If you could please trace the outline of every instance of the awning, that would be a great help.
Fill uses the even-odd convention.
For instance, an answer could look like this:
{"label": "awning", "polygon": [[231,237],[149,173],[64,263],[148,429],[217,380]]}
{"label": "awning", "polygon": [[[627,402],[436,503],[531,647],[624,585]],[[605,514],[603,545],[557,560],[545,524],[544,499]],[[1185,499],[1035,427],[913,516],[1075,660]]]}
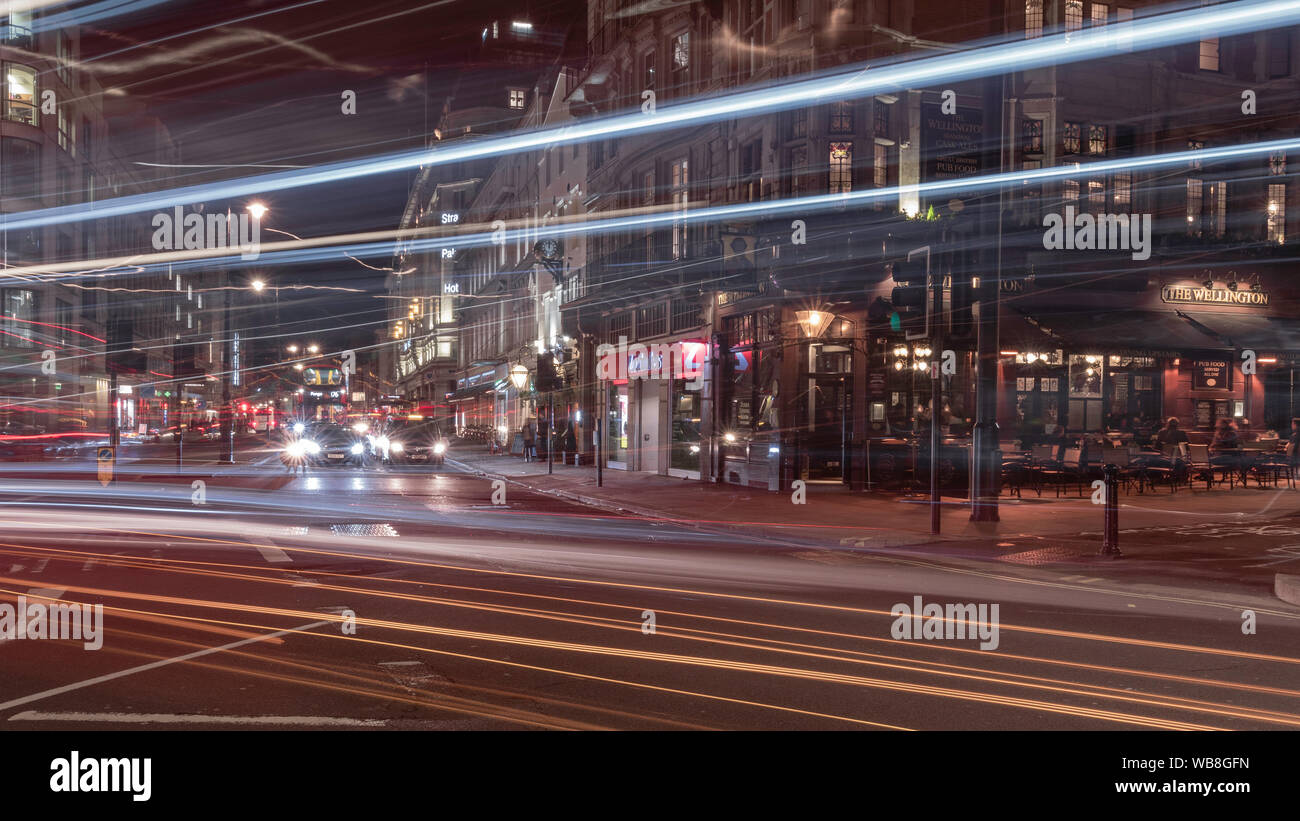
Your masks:
{"label": "awning", "polygon": [[495,384],[491,382],[484,382],[479,384],[459,389],[448,395],[448,402],[456,402],[467,401],[495,391]]}
{"label": "awning", "polygon": [[1300,351],[1300,319],[1236,314],[1201,312],[1187,312],[1186,316],[1216,336],[1225,347],[1236,349],[1252,349],[1259,351],[1279,352]]}
{"label": "awning", "polygon": [[1040,330],[1065,342],[1064,346],[1076,353],[1119,354],[1140,354],[1150,352],[1183,352],[1228,347],[1232,346],[1173,311],[1089,309],[1022,312],[1028,321]]}

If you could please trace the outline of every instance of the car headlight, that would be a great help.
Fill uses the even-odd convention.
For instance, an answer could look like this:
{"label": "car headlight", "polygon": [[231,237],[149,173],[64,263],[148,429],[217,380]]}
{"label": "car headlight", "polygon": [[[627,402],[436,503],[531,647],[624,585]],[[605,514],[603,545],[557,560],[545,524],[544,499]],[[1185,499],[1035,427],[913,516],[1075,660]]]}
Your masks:
{"label": "car headlight", "polygon": [[380,436],[377,441],[378,447],[382,449],[389,449],[391,444],[389,439],[385,436]]}
{"label": "car headlight", "polygon": [[364,449],[361,443],[357,442],[351,446],[350,451],[353,455],[359,455],[363,453]]}
{"label": "car headlight", "polygon": [[353,425],[353,430],[358,433],[362,434],[366,433],[369,429],[369,425],[363,422],[359,422]]}
{"label": "car headlight", "polygon": [[403,452],[404,448],[403,444],[400,442],[392,442],[389,447],[391,451],[395,453],[399,453]]}
{"label": "car headlight", "polygon": [[305,444],[301,441],[294,441],[285,447],[285,452],[290,456],[294,458],[301,458],[305,452]]}
{"label": "car headlight", "polygon": [[444,453],[446,449],[446,445],[441,442],[437,442],[433,447],[434,453],[440,455]]}
{"label": "car headlight", "polygon": [[318,454],[321,449],[318,443],[317,443],[312,440],[301,440],[307,453],[312,454]]}
{"label": "car headlight", "polygon": [[295,434],[299,434],[303,433],[305,429],[305,425],[300,422],[293,425],[292,429]]}

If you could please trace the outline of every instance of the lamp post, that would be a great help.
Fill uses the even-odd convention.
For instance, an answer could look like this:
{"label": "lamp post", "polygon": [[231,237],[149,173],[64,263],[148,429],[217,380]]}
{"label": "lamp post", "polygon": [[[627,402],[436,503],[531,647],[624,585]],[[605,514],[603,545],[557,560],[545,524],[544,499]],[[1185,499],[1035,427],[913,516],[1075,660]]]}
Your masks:
{"label": "lamp post", "polygon": [[[235,419],[232,395],[232,381],[238,366],[236,355],[237,336],[232,327],[232,323],[230,275],[227,271],[227,281],[224,293],[223,330],[227,338],[227,357],[226,366],[223,370],[221,435],[222,443],[220,463],[234,464],[234,447]],[[259,201],[247,204],[246,209],[254,220],[260,221],[269,209]],[[255,292],[261,292],[265,287],[265,283],[259,279],[255,279],[250,282],[248,287]],[[227,225],[230,224],[231,214],[227,209]]]}
{"label": "lamp post", "polygon": [[[528,369],[523,364],[517,364],[510,369],[509,374],[509,380],[519,395],[520,409],[521,431],[525,423],[523,420],[523,402],[522,393],[525,389],[528,383],[529,375]],[[525,461],[529,459],[529,454],[525,453]]]}

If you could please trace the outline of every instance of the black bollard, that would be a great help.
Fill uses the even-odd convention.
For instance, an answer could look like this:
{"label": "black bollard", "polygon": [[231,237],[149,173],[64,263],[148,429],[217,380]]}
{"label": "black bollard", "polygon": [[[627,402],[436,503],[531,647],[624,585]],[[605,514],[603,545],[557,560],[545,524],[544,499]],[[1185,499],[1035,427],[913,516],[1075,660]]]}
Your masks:
{"label": "black bollard", "polygon": [[1113,464],[1107,464],[1102,468],[1104,485],[1104,514],[1103,543],[1100,553],[1104,557],[1117,558],[1122,555],[1118,545],[1118,467]]}

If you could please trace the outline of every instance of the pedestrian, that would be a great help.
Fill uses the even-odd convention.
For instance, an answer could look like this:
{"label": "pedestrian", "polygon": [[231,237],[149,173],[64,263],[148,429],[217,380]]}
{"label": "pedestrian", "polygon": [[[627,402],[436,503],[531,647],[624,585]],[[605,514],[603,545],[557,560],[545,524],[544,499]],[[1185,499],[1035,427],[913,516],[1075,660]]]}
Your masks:
{"label": "pedestrian", "polygon": [[523,447],[525,462],[530,462],[534,461],[536,457],[535,446],[535,432],[533,420],[529,419],[525,423],[522,430],[523,440]]}

